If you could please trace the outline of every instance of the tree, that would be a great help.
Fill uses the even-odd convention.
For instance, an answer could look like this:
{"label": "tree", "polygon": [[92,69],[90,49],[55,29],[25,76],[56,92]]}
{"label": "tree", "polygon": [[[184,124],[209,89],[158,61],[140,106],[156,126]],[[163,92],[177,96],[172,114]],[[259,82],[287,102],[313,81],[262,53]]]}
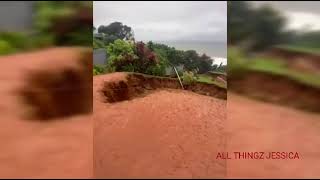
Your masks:
{"label": "tree", "polygon": [[161,54],[163,58],[164,58],[171,64],[177,66],[181,64],[183,64],[183,54],[184,52],[180,50],[176,50],[174,47],[170,47],[164,44],[156,43],[152,43],[154,42],[150,41],[147,43],[147,47],[153,51],[157,52],[157,54]]}
{"label": "tree", "polygon": [[228,3],[227,15],[228,21],[227,20],[228,32],[228,44],[235,44],[242,40],[247,38],[250,34],[252,31],[252,25],[250,22],[252,18],[255,18],[252,16],[253,12],[254,11],[252,11],[249,3],[244,1],[233,1]]}
{"label": "tree", "polygon": [[212,70],[215,71],[217,70],[218,66],[219,65],[215,64],[212,66]]}
{"label": "tree", "polygon": [[[79,45],[92,46],[92,36],[91,32],[92,24],[92,2],[88,1],[63,1],[59,2],[55,1],[38,1],[35,5],[35,24],[36,32],[38,33],[35,37],[41,45],[45,44],[63,45]],[[43,43],[43,41],[48,41],[47,44]]]}
{"label": "tree", "polygon": [[212,69],[212,65],[213,61],[211,58],[212,57],[210,57],[205,54],[204,53],[201,57],[200,55],[199,61],[196,63],[198,63],[199,71],[200,75],[201,73],[205,73],[211,70]]}
{"label": "tree", "polygon": [[250,6],[249,2],[241,1],[231,1],[228,6],[228,44],[233,44],[240,45],[244,48],[250,51],[259,51],[267,48],[274,45],[288,41],[290,38],[291,33],[285,31],[285,19],[280,13],[275,10],[270,6],[265,5],[259,8],[254,8]]}
{"label": "tree", "polygon": [[103,42],[103,41],[100,40],[96,38],[94,38],[93,41],[93,49],[95,49],[104,48],[105,46]]}
{"label": "tree", "polygon": [[251,37],[254,38],[254,43],[252,47],[253,50],[258,50],[283,42],[284,29],[285,25],[285,18],[283,17],[276,11],[271,7],[269,6],[263,6],[255,10],[254,15],[253,21],[254,27]]}
{"label": "tree", "polygon": [[149,49],[147,45],[146,45],[142,42],[136,42],[135,45],[136,54],[138,58],[135,64],[136,68],[138,72],[143,72],[147,74],[156,75],[164,75],[165,71],[166,63],[166,61],[159,56],[150,49]]}
{"label": "tree", "polygon": [[2,40],[0,40],[0,55],[4,55],[9,54],[15,52],[15,49],[12,47],[11,46],[9,43],[9,42]]}
{"label": "tree", "polygon": [[197,61],[199,56],[195,50],[188,50],[184,52],[184,66],[186,70],[191,71],[197,69],[197,65],[196,61]]}
{"label": "tree", "polygon": [[318,30],[319,31],[314,31],[304,32],[297,34],[293,40],[291,42],[293,45],[306,47],[313,48],[320,48],[320,31]]}
{"label": "tree", "polygon": [[219,66],[220,67],[217,67],[216,71],[221,72],[226,72],[227,68],[226,70],[227,66],[222,64],[222,61]]}
{"label": "tree", "polygon": [[146,74],[157,75],[164,75],[166,65],[164,61],[160,58],[142,42],[133,43],[126,41],[118,39],[116,40],[107,47],[107,50],[109,57],[107,66],[109,70],[114,71],[119,71],[138,72]]}
{"label": "tree", "polygon": [[134,60],[138,57],[135,55],[134,44],[119,39],[113,42],[107,46],[108,61],[107,66],[109,71],[134,71]]}
{"label": "tree", "polygon": [[211,70],[211,66],[213,61],[210,57],[205,54],[204,54],[200,56],[196,51],[192,50],[185,51],[181,50],[177,50],[173,47],[170,47],[164,44],[157,43],[153,43],[151,41],[147,43],[148,48],[152,50],[157,54],[164,58],[166,61],[175,66],[184,65],[184,68],[190,71],[194,70],[198,70],[199,73],[204,73]]}
{"label": "tree", "polygon": [[117,39],[126,40],[130,40],[134,39],[134,34],[132,28],[126,25],[124,25],[120,22],[114,22],[106,26],[102,25],[98,27],[98,33],[104,33],[105,37],[104,38],[106,45],[110,43],[112,43]]}

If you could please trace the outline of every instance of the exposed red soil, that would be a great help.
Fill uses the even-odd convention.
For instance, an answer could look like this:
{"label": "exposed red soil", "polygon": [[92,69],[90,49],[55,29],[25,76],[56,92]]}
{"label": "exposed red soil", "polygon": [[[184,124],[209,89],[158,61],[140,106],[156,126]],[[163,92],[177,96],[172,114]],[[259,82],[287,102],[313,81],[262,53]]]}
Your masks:
{"label": "exposed red soil", "polygon": [[206,178],[225,177],[226,173],[226,166],[225,161],[220,161],[216,160],[216,156],[217,152],[225,150],[225,145],[224,124],[226,117],[226,101],[208,96],[200,95],[192,92],[175,89],[160,89],[154,90],[146,95],[123,101],[114,103],[108,103],[102,91],[106,82],[117,82],[126,80],[126,74],[122,73],[115,73],[111,74],[98,76],[93,77],[94,119],[94,178]]}
{"label": "exposed red soil", "polygon": [[[159,89],[167,88],[174,89],[182,89],[178,79],[174,78],[161,77],[153,76],[137,73],[127,73],[126,77],[118,81],[106,81],[102,90],[102,92],[105,96],[106,101],[111,103],[125,100],[129,100],[137,97],[138,96],[144,95],[154,90]],[[227,89],[211,84],[197,82],[189,85],[183,85],[184,90],[188,90],[200,94],[214,97],[222,99],[227,99]]]}
{"label": "exposed red soil", "polygon": [[289,67],[302,71],[310,72],[319,73],[320,67],[320,56],[319,54],[315,54],[300,52],[296,52],[279,48],[273,48],[271,49],[265,53],[265,55],[275,57],[287,63]]}
{"label": "exposed red soil", "polygon": [[[84,102],[89,102],[93,99],[88,100],[89,96],[92,92],[91,88],[87,86],[89,80],[83,77],[87,76],[88,70],[83,69],[84,66],[79,65],[83,50],[79,48],[55,48],[40,51],[13,55],[0,58],[0,100],[0,111],[1,115],[0,128],[0,142],[1,146],[0,151],[0,178],[75,178],[92,177],[92,156],[93,152],[92,147],[92,125],[90,109],[91,103],[86,111],[77,111],[67,114],[56,112],[62,112],[57,94],[53,89],[67,84],[68,80],[56,81],[64,70],[72,71],[73,77],[81,81],[83,89],[73,90],[73,92],[80,91],[86,91],[80,93],[84,98]],[[39,104],[26,101],[24,96],[22,90],[33,92],[33,99],[38,99]],[[41,111],[49,111],[52,116],[50,121],[34,112],[35,108]],[[74,99],[70,98],[63,107],[76,107],[73,103]],[[82,63],[87,64],[92,64],[92,53],[85,57],[91,57],[83,60]],[[34,81],[30,80],[32,74],[47,76]],[[46,88],[45,84],[51,83],[51,81],[55,82],[53,86]],[[82,100],[79,96],[76,101],[81,104]],[[72,87],[67,87],[67,89],[72,89]]]}
{"label": "exposed red soil", "polygon": [[241,76],[233,77],[229,77],[229,88],[233,91],[252,97],[260,99],[264,101],[271,102],[276,104],[280,104],[305,110],[316,112],[320,112],[320,100],[319,102],[320,94],[320,88],[302,83],[284,76],[263,73],[263,72],[251,71]]}
{"label": "exposed red soil", "polygon": [[227,161],[227,178],[316,178],[320,177],[319,165],[320,163],[320,143],[319,139],[320,135],[320,118],[319,114],[315,114],[273,104],[261,102],[237,95],[230,92],[228,94],[228,118],[226,126],[228,136],[227,141],[227,148],[228,152],[247,152],[262,151],[266,152],[277,151],[298,152],[301,159],[290,159],[286,160],[280,159],[258,160],[237,160],[233,159]]}

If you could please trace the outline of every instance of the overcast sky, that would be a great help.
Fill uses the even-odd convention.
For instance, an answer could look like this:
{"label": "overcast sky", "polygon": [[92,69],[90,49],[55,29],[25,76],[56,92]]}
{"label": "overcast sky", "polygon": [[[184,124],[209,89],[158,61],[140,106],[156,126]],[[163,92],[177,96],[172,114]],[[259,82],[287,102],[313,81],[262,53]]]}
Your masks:
{"label": "overcast sky", "polygon": [[100,25],[107,25],[112,22],[119,21],[133,28],[136,40],[149,41],[147,40],[158,41],[177,41],[181,40],[188,41],[212,41],[227,42],[227,10],[226,1],[222,2],[190,1],[180,2],[182,1],[170,1],[166,2],[156,1],[126,1],[128,2],[120,1],[121,2],[115,1],[94,1],[94,24],[97,28]]}
{"label": "overcast sky", "polygon": [[260,6],[263,4],[268,4],[275,8],[281,12],[288,18],[288,28],[293,29],[298,29],[296,30],[302,29],[306,27],[311,30],[320,30],[320,1],[257,1],[253,2],[250,2],[255,6]]}

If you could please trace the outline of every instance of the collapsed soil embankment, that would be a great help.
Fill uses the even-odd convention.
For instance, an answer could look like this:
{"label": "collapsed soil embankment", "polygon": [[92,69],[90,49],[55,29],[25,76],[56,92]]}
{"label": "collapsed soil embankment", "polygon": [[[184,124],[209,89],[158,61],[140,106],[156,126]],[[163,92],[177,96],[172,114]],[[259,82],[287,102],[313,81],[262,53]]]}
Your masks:
{"label": "collapsed soil embankment", "polygon": [[266,101],[306,110],[317,112],[320,112],[320,100],[319,102],[320,94],[320,89],[314,86],[309,85],[301,83],[297,81],[284,76],[277,75],[273,74],[267,74],[262,72],[254,71],[250,71],[240,76],[234,77],[229,77],[229,86],[232,91],[243,94]]}
{"label": "collapsed soil embankment", "polygon": [[[182,88],[178,80],[179,79],[161,77],[151,76],[135,73],[128,73],[125,79],[123,80],[110,82],[106,82],[102,91],[106,98],[107,102],[111,102],[111,103],[120,101],[129,100],[136,97],[144,95],[153,90],[166,88],[169,89],[182,89]],[[184,85],[184,89],[195,92],[199,94],[210,96],[222,99],[227,99],[227,93],[226,89],[219,87],[215,85],[203,83],[196,83],[191,85]]]}
{"label": "collapsed soil embankment", "polygon": [[32,71],[28,72],[25,79],[25,84],[18,92],[23,102],[30,107],[31,113],[30,111],[27,118],[38,119],[51,119],[79,114],[87,114],[92,112],[92,74],[91,70],[92,68],[92,53],[88,50],[82,50],[79,59],[75,59],[75,67],[63,67],[48,71],[47,69]]}
{"label": "collapsed soil embankment", "polygon": [[[92,107],[92,54],[90,49],[83,54],[83,48],[62,47],[39,50],[32,52],[11,55],[0,57],[0,112],[1,116],[0,127],[0,144],[1,148],[0,159],[0,177],[5,178],[20,178],[24,177],[33,178],[56,178],[60,177],[71,178],[88,178],[92,177],[92,156],[93,152],[92,145],[92,114],[89,112]],[[27,102],[27,96],[22,92],[27,92],[34,98]],[[46,121],[51,118],[53,121]]]}
{"label": "collapsed soil embankment", "polygon": [[318,73],[320,72],[320,54],[315,54],[304,52],[303,52],[288,50],[281,48],[273,48],[268,51],[264,53],[264,55],[279,59],[280,60],[286,62],[289,67],[302,71]]}
{"label": "collapsed soil embankment", "polygon": [[[152,178],[222,178],[226,176],[226,160],[216,160],[216,153],[225,151],[225,139],[224,126],[226,118],[226,101],[222,99],[202,95],[188,91],[180,90],[180,84],[174,79],[169,81],[167,78],[160,80],[156,78],[147,79],[143,77],[130,76],[126,73],[113,73],[93,77],[94,117],[94,178]],[[106,86],[110,89],[117,83],[116,87],[125,87],[123,92],[117,92],[111,91],[108,93],[121,94],[131,94],[127,96],[119,97],[122,103],[106,103],[106,96],[100,92],[105,91]],[[126,99],[135,93],[139,98]],[[149,95],[144,96],[139,92],[131,92],[141,90]],[[130,87],[127,83],[131,81]],[[164,86],[168,88],[159,88]]]}

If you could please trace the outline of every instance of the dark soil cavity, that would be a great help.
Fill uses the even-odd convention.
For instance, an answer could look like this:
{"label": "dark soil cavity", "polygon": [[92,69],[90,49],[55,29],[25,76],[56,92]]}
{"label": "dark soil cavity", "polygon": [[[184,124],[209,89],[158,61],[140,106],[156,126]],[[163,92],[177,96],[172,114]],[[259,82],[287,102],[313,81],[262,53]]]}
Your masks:
{"label": "dark soil cavity", "polygon": [[27,106],[31,107],[30,119],[44,119],[46,120],[55,118],[64,117],[80,114],[92,113],[92,53],[86,51],[78,62],[78,67],[70,67],[54,71],[45,71],[47,70],[32,72],[27,76],[25,87],[18,92]]}
{"label": "dark soil cavity", "polygon": [[[134,98],[143,96],[152,91],[158,89],[181,89],[181,87],[178,80],[173,78],[159,77],[152,76],[135,73],[128,73],[126,80],[121,81],[117,82],[106,82],[102,90],[103,95],[106,97],[106,102],[113,103],[121,101],[130,100]],[[223,88],[211,84],[199,83],[195,83],[194,85],[184,86],[185,90],[192,91],[199,94],[210,96],[222,99],[227,99],[227,90]]]}
{"label": "dark soil cavity", "polygon": [[314,112],[320,112],[320,89],[316,87],[310,86],[282,76],[275,75],[262,73],[262,72],[251,71],[240,78],[233,78],[229,77],[229,89],[238,93],[243,94],[265,101],[288,106],[300,109],[302,109]]}

